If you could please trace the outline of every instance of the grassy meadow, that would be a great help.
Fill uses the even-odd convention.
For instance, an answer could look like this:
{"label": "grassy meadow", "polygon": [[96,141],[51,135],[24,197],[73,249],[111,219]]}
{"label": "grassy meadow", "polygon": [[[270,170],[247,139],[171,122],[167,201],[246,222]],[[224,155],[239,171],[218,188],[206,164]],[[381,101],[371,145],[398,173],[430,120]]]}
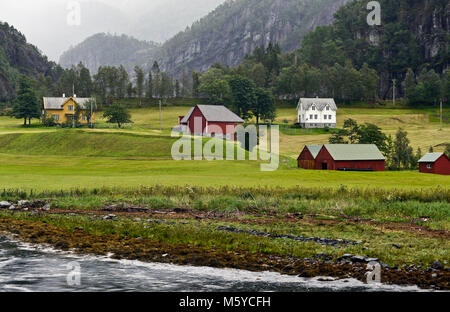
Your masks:
{"label": "grassy meadow", "polygon": [[[96,129],[65,129],[40,127],[35,119],[31,127],[22,127],[22,121],[6,117],[0,117],[0,188],[46,189],[100,186],[120,186],[133,187],[158,184],[176,185],[222,186],[227,185],[250,186],[256,185],[286,187],[299,185],[312,187],[331,186],[398,188],[422,188],[440,186],[446,188],[450,185],[448,177],[421,174],[417,172],[350,173],[297,170],[295,159],[305,144],[326,144],[330,134],[322,129],[305,130],[290,128],[296,118],[295,108],[278,108],[276,122],[283,128],[280,134],[280,152],[282,160],[279,170],[272,172],[260,172],[260,161],[173,161],[171,157],[171,146],[178,139],[170,136],[171,128],[177,124],[178,116],[184,115],[189,111],[189,106],[164,106],[162,114],[162,131],[159,131],[159,107],[135,108],[130,109],[133,122],[120,129],[113,124],[107,124],[99,111]],[[377,124],[388,134],[394,134],[400,126],[408,131],[412,146],[421,148],[425,153],[432,144],[438,152],[444,148],[442,144],[450,142],[449,118],[445,118],[444,129],[440,131],[435,109],[355,108],[341,108],[338,114],[339,128],[345,119],[352,118],[360,123],[369,122]],[[450,110],[445,109],[445,116],[450,115]]]}
{"label": "grassy meadow", "polygon": [[[362,255],[376,258],[392,266],[416,265],[427,269],[435,261],[444,262],[450,258],[450,241],[447,234],[450,229],[450,177],[420,173],[416,171],[387,172],[348,172],[301,170],[297,168],[296,158],[305,144],[326,144],[331,133],[323,129],[306,130],[292,127],[296,119],[296,109],[284,106],[278,109],[276,123],[280,125],[280,165],[278,171],[261,172],[261,161],[193,160],[172,160],[171,149],[178,137],[171,137],[171,129],[178,124],[178,117],[187,114],[189,106],[163,106],[161,131],[158,107],[137,108],[128,102],[133,122],[120,129],[102,119],[99,111],[95,129],[74,129],[44,128],[36,121],[29,127],[22,127],[22,120],[0,117],[0,199],[15,202],[20,199],[30,199],[48,203],[52,210],[35,214],[24,211],[0,211],[0,228],[22,234],[24,239],[36,243],[49,243],[56,247],[76,245],[71,233],[80,234],[80,227],[86,238],[81,242],[82,252],[104,254],[112,251],[118,257],[185,264],[189,263],[216,266],[215,253],[229,253],[243,257],[234,264],[224,264],[225,267],[247,268],[248,259],[277,256],[284,260],[314,258],[319,254],[327,254],[335,261],[344,254]],[[347,118],[378,124],[387,134],[394,134],[400,126],[407,131],[412,146],[426,152],[431,145],[438,151],[444,150],[443,143],[450,143],[449,109],[445,110],[444,128],[440,132],[436,109],[362,108],[341,108],[338,114],[339,128]],[[362,242],[358,244],[338,247],[281,238],[257,237],[247,231],[260,231],[282,235],[295,235]],[[133,247],[134,241],[115,250],[100,247],[99,241],[107,241],[106,246],[137,238],[166,247]],[[185,246],[187,251],[200,249],[200,253],[191,260],[184,258],[185,251],[169,259],[155,258],[159,254],[174,252],[180,246]],[[414,280],[414,284],[437,285],[445,290],[449,287],[445,277],[438,277],[445,282]],[[240,148],[236,144],[214,139],[202,139],[203,146],[213,140],[224,146],[232,144],[235,155]],[[248,232],[233,233],[218,231],[217,227],[230,227]],[[114,221],[103,220],[102,216],[112,212],[118,216]],[[276,264],[262,268],[266,270],[276,269]]]}

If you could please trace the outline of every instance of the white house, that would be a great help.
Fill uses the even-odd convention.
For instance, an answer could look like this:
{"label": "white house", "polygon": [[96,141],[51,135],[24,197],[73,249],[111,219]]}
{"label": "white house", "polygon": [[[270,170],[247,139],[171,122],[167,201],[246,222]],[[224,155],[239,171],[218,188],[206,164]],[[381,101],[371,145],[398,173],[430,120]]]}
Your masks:
{"label": "white house", "polygon": [[312,98],[300,98],[297,108],[298,114],[298,121],[299,125],[303,128],[336,128],[336,121],[337,123],[336,114],[338,109],[335,103],[334,99]]}

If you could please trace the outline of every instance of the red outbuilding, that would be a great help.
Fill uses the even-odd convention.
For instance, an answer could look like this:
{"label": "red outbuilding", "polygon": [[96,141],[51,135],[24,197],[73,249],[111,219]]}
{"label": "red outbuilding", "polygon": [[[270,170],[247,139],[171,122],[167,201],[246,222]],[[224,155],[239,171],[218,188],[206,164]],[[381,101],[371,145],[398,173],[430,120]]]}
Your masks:
{"label": "red outbuilding", "polygon": [[372,144],[327,144],[323,146],[315,159],[314,169],[319,170],[331,170],[354,171],[385,171],[385,158],[376,145]]}
{"label": "red outbuilding", "polygon": [[443,153],[428,153],[419,160],[419,171],[422,173],[428,173],[446,175],[450,175],[450,159]]}
{"label": "red outbuilding", "polygon": [[243,124],[244,120],[224,106],[220,105],[197,105],[191,109],[187,115],[182,118],[180,116],[180,124],[184,132],[188,132],[195,135],[212,136],[227,138],[233,138],[236,130],[236,126]]}
{"label": "red outbuilding", "polygon": [[298,168],[309,169],[314,169],[315,167],[315,160],[323,145],[306,145],[299,156],[297,160],[298,162]]}

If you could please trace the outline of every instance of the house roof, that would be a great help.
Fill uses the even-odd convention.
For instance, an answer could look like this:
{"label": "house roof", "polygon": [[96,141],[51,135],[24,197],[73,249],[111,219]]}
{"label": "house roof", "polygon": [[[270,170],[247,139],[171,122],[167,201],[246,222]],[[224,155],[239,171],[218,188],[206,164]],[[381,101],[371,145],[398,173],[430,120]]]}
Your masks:
{"label": "house roof", "polygon": [[[197,106],[207,121],[212,122],[225,122],[240,123],[244,123],[244,120],[242,119],[234,113],[224,106],[220,105],[197,105]],[[182,124],[186,124],[194,111],[195,107],[193,107],[188,113],[181,121]]]}
{"label": "house roof", "polygon": [[328,151],[335,161],[356,160],[385,160],[385,158],[378,148],[375,144],[326,144],[325,147]]}
{"label": "house roof", "polygon": [[426,163],[435,162],[441,157],[445,154],[443,153],[428,153],[422,157],[418,162],[421,163]]}
{"label": "house roof", "polygon": [[322,111],[327,107],[325,106],[329,106],[331,110],[336,111],[338,109],[334,99],[330,98],[300,98],[297,108],[297,110],[300,110],[300,106],[302,106],[303,110],[308,110],[312,105],[316,105],[317,110]]}
{"label": "house roof", "polygon": [[61,97],[44,97],[43,100],[44,105],[44,109],[57,110],[62,110],[64,105],[69,99],[73,99],[77,104],[81,106],[82,109],[86,109],[86,104],[91,100],[95,101],[95,99],[93,98],[89,98]]}
{"label": "house roof", "polygon": [[192,107],[189,111],[188,114],[186,114],[183,118],[180,123],[183,124],[187,124],[188,121],[192,113],[195,108],[196,107]]}
{"label": "house roof", "polygon": [[308,149],[312,155],[314,159],[316,158],[321,149],[322,149],[323,145],[306,145],[306,149],[307,147]]}

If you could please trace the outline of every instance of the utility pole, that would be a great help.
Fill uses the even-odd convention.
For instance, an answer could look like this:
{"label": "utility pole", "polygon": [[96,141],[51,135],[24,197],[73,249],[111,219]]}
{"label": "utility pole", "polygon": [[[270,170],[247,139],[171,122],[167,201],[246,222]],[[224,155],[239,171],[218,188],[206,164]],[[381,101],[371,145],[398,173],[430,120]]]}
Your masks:
{"label": "utility pole", "polygon": [[443,109],[442,105],[443,106],[442,100],[441,98],[440,105],[440,131],[442,131],[443,119]]}
{"label": "utility pole", "polygon": [[396,103],[396,79],[391,80],[393,81],[393,104],[395,107]]}
{"label": "utility pole", "polygon": [[160,126],[160,131],[162,131],[162,111],[161,111],[162,109],[161,104],[162,106],[161,101],[160,99],[159,101],[159,110]]}

